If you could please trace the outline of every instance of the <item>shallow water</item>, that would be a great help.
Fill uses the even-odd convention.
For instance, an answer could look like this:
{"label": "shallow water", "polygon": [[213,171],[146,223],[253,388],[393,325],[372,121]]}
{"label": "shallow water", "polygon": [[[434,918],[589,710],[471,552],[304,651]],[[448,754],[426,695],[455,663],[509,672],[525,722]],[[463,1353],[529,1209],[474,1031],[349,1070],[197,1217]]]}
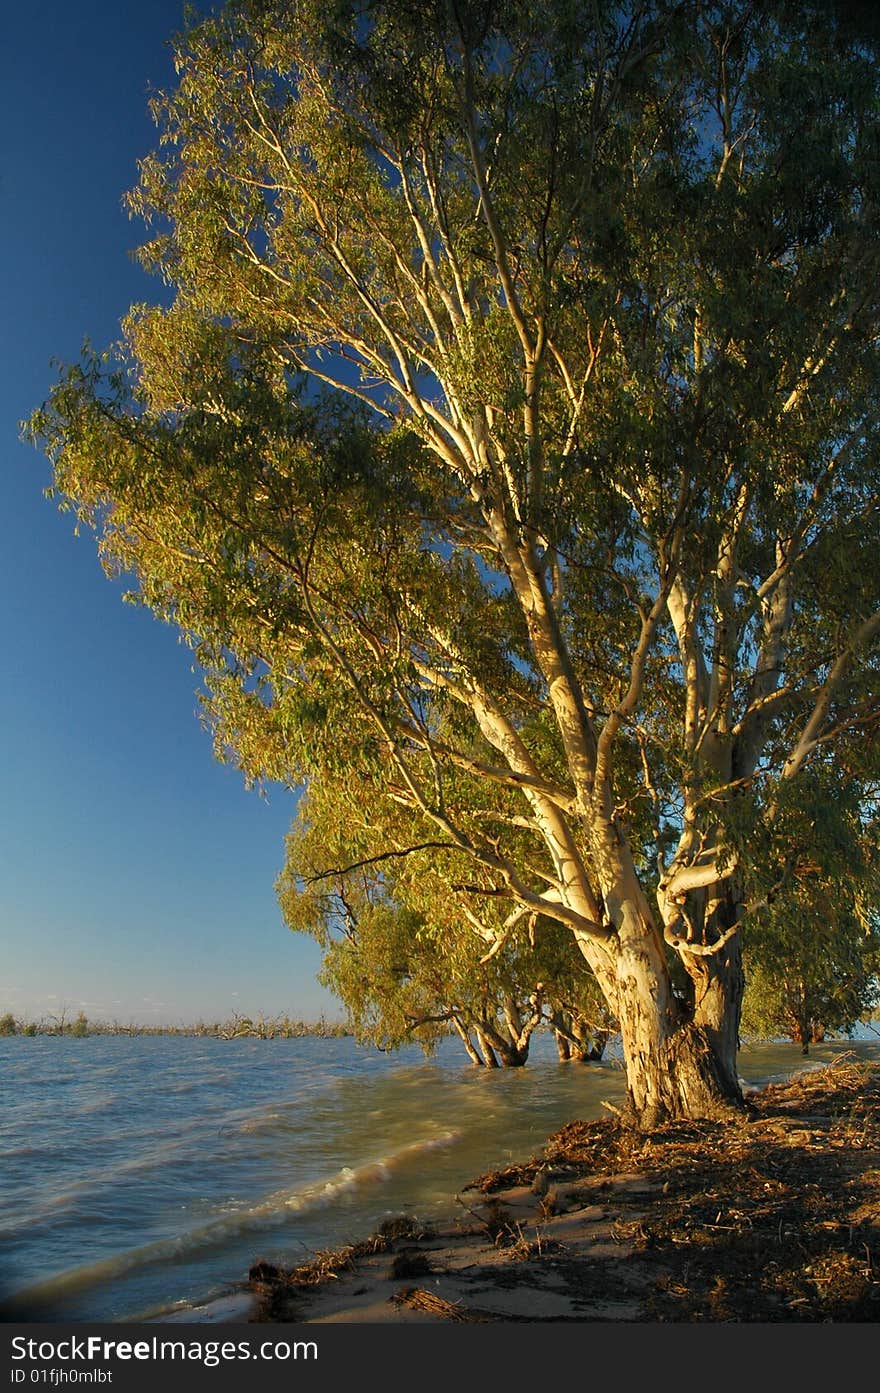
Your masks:
{"label": "shallow water", "polygon": [[[0,1039],[0,1294],[9,1320],[135,1320],[227,1291],[258,1257],[289,1264],[363,1236],[386,1217],[410,1211],[425,1219],[448,1211],[457,1193],[478,1173],[535,1154],[549,1134],[571,1119],[601,1116],[603,1101],[619,1102],[625,1088],[622,1070],[614,1059],[588,1066],[559,1065],[551,1038],[538,1036],[526,1069],[487,1072],[470,1066],[456,1041],[449,1040],[429,1062],[416,1047],[388,1056],[347,1039],[241,1040],[99,1036],[82,1039],[46,1037]],[[880,1041],[815,1046],[807,1060],[794,1045],[746,1046],[740,1056],[740,1074],[749,1086],[828,1062],[846,1050],[880,1059]]]}

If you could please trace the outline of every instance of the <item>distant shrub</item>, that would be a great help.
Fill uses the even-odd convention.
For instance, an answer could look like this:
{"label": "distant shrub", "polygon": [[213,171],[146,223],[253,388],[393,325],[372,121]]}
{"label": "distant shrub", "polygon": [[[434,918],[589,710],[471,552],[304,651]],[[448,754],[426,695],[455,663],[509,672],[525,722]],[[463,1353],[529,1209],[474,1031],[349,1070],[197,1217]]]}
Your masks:
{"label": "distant shrub", "polygon": [[0,1018],[0,1036],[10,1036],[17,1034],[17,1029],[15,1019],[11,1013],[7,1013]]}

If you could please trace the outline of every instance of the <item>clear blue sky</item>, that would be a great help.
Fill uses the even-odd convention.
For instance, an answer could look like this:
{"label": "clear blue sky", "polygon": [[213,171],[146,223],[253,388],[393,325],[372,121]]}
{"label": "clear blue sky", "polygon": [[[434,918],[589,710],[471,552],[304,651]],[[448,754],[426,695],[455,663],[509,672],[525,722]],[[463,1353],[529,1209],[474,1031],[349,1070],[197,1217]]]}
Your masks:
{"label": "clear blue sky", "polygon": [[174,631],[121,600],[121,589],[102,576],[91,536],[74,537],[71,521],[41,496],[50,479],[48,462],[19,439],[19,422],[44,400],[55,375],[49,359],[74,360],[86,335],[100,349],[113,339],[131,302],[158,298],[162,287],[139,271],[129,254],[142,235],[121,209],[121,195],[137,181],[136,161],[153,147],[156,133],[147,110],[148,90],[174,81],[167,40],[183,24],[181,0],[87,0],[77,5],[49,0],[6,9],[0,75],[0,310],[3,361],[0,376],[2,675],[0,682],[0,1010],[34,1018],[66,1007],[97,1018],[173,1023],[228,1015],[235,1010],[340,1019],[340,1007],[314,981],[320,958],[312,941],[285,930],[273,889],[296,799],[289,791],[269,788],[267,801],[246,790],[238,772],[217,763],[197,715],[197,676]]}

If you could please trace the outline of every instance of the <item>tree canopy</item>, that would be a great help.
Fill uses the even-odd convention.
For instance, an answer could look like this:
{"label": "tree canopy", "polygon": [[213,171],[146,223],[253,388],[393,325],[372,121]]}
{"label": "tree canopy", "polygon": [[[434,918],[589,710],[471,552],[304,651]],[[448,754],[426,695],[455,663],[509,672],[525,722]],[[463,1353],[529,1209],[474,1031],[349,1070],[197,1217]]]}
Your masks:
{"label": "tree canopy", "polygon": [[112,353],[69,370],[30,427],[52,457],[58,494],[97,530],[105,567],[136,578],[136,595],[190,637],[205,672],[217,747],[252,777],[298,782],[347,772],[407,813],[387,850],[430,849],[469,863],[456,893],[490,933],[511,915],[556,923],[572,935],[621,1027],[632,1110],[642,1125],[736,1106],[742,941],[764,905],[798,887],[786,829],[845,783],[863,820],[876,801],[880,598],[878,591],[878,73],[876,35],[821,7],[708,2],[538,3],[242,0],[190,26],[177,42],[177,86],[153,102],[161,140],[129,202],[153,233],[139,255],[174,291],[169,307],[135,306]]}

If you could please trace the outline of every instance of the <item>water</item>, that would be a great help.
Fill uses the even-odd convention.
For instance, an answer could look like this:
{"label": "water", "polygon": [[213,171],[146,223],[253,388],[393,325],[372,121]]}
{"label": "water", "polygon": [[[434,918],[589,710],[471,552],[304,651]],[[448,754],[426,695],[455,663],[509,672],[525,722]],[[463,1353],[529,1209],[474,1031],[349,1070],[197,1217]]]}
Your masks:
{"label": "water", "polygon": [[[469,1065],[456,1041],[445,1042],[432,1062],[415,1047],[390,1057],[346,1039],[222,1040],[181,1037],[97,1037],[82,1039],[47,1037],[0,1039],[0,1296],[19,1320],[135,1321],[231,1290],[257,1257],[288,1264],[365,1236],[387,1217],[407,1212],[429,1219],[450,1212],[458,1192],[478,1173],[535,1155],[549,1134],[572,1119],[601,1116],[603,1101],[620,1102],[624,1076],[615,1059],[589,1066],[559,1065],[550,1037],[537,1036],[529,1065],[523,1070],[485,1071]],[[880,1058],[880,1043],[815,1046],[808,1061],[794,1045],[746,1046],[739,1059],[742,1076],[750,1085],[826,1062],[848,1048]]]}

